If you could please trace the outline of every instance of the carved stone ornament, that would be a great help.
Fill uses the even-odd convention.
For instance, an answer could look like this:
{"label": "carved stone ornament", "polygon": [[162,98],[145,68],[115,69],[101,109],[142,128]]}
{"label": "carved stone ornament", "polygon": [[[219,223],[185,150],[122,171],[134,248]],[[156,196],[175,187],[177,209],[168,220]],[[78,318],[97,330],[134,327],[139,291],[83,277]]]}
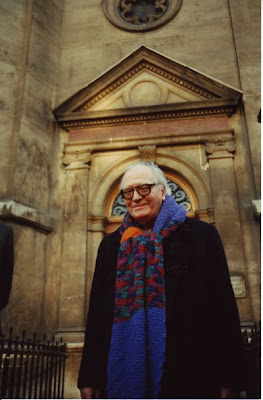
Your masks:
{"label": "carved stone ornament", "polygon": [[75,169],[88,168],[91,162],[91,151],[87,150],[82,150],[84,151],[78,150],[70,150],[66,149],[64,152],[63,163],[67,168],[68,169]]}
{"label": "carved stone ornament", "polygon": [[180,8],[183,0],[104,0],[103,3],[104,12],[109,21],[121,29],[132,31],[145,31],[155,29],[163,25],[172,19],[176,15]]}
{"label": "carved stone ornament", "polygon": [[156,146],[154,145],[152,146],[140,146],[138,147],[141,161],[146,162],[155,162],[156,156]]}
{"label": "carved stone ornament", "polygon": [[235,138],[231,138],[233,139],[224,139],[210,140],[205,142],[205,149],[208,156],[214,155],[212,156],[216,157],[216,154],[221,157],[225,155],[226,158],[229,154],[235,153],[234,152],[236,151],[236,147]]}

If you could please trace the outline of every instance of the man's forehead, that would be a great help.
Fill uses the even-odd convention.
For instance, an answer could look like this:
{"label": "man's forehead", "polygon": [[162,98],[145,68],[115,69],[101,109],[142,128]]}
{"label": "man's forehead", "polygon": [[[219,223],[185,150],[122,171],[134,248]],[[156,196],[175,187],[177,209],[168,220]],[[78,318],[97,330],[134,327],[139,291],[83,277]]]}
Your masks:
{"label": "man's forehead", "polygon": [[134,181],[142,181],[139,183],[147,183],[143,180],[147,179],[151,179],[153,176],[151,168],[147,166],[137,166],[135,167],[125,173],[123,181],[125,185],[126,183],[126,182],[130,184]]}

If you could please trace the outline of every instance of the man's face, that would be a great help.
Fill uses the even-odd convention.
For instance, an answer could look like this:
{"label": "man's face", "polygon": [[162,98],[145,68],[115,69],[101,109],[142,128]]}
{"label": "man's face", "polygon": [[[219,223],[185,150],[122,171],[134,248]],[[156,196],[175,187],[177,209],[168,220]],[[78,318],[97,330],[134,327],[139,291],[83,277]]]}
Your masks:
{"label": "man's face", "polygon": [[[156,185],[151,188],[151,192],[147,195],[143,197],[138,194],[136,190],[134,190],[134,194],[132,200],[124,200],[127,208],[132,217],[139,223],[143,225],[147,229],[152,228],[155,220],[160,210],[162,203],[165,198],[165,189],[160,185]],[[127,172],[124,177],[123,182],[123,189],[133,188],[146,183],[149,184],[155,183],[155,181],[150,167],[146,166],[136,166]]]}

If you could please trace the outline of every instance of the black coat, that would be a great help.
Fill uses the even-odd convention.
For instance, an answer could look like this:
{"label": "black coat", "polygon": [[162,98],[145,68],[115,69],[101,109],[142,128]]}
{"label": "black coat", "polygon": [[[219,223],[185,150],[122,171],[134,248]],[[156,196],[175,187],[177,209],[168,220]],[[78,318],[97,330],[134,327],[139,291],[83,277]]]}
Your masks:
{"label": "black coat", "polygon": [[[241,340],[240,323],[234,295],[230,281],[228,268],[221,240],[214,226],[203,222],[186,218],[185,222],[163,242],[164,252],[166,287],[167,349],[162,385],[163,389],[162,398],[208,398],[217,397],[220,387],[238,387],[240,383]],[[106,371],[113,316],[116,266],[121,233],[117,230],[103,240],[99,248],[92,288],[84,346],[78,382],[78,388],[91,386],[105,388],[107,378]]]}
{"label": "black coat", "polygon": [[12,228],[0,222],[0,311],[6,306],[8,302],[11,289],[13,272],[13,232]]}

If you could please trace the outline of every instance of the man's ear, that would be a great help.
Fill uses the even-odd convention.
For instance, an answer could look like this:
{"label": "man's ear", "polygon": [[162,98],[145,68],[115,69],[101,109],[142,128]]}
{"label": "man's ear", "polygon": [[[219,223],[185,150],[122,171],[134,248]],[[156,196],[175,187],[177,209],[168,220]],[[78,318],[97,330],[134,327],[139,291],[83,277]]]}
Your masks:
{"label": "man's ear", "polygon": [[164,202],[166,194],[166,189],[164,185],[162,188],[162,199]]}

